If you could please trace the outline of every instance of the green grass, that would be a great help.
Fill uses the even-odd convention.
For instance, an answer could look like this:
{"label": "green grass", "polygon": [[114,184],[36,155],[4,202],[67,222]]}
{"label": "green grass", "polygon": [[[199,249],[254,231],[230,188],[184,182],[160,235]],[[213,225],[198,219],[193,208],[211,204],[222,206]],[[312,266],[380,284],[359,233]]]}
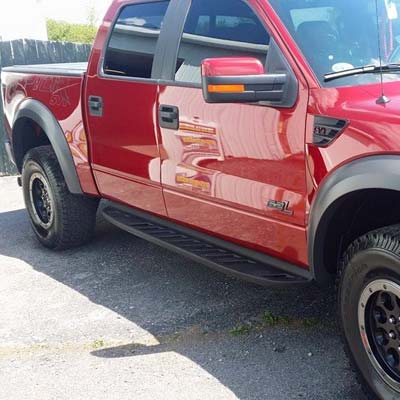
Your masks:
{"label": "green grass", "polygon": [[288,326],[291,324],[291,320],[287,317],[277,316],[273,314],[269,311],[265,311],[262,316],[262,319],[265,324],[269,326]]}
{"label": "green grass", "polygon": [[317,319],[313,318],[308,318],[310,319],[305,319],[301,322],[303,322],[303,326],[307,328],[312,328],[318,326],[320,322]]}
{"label": "green grass", "polygon": [[95,340],[92,344],[92,348],[95,349],[99,349],[105,347],[105,343],[104,340]]}
{"label": "green grass", "polygon": [[259,321],[251,324],[245,324],[239,325],[229,330],[229,333],[233,336],[237,337],[238,336],[246,335],[253,331],[261,331],[267,327],[275,327],[308,328],[312,328],[318,326],[320,322],[316,318],[298,319],[293,319],[286,316],[282,316],[276,315],[271,312],[267,310],[261,314]]}
{"label": "green grass", "polygon": [[230,330],[229,332],[231,335],[236,337],[248,334],[250,332],[251,328],[249,325],[240,325]]}

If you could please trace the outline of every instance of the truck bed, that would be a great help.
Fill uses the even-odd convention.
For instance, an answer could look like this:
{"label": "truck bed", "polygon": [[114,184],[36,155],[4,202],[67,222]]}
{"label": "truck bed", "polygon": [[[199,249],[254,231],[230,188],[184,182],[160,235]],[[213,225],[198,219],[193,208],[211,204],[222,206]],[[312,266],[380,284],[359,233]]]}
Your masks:
{"label": "truck bed", "polygon": [[5,72],[21,73],[32,74],[55,75],[66,76],[80,76],[87,72],[88,63],[86,62],[84,63],[70,63],[48,64],[26,65],[20,65],[9,67],[1,69]]}

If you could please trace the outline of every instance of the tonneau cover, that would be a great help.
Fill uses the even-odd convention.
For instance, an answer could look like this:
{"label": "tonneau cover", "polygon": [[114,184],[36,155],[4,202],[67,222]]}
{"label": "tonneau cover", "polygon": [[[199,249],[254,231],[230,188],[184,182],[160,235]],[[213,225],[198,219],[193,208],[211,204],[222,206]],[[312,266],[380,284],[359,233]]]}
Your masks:
{"label": "tonneau cover", "polygon": [[73,63],[51,64],[26,65],[7,67],[2,69],[2,71],[7,72],[23,73],[32,74],[56,75],[65,76],[80,76],[87,72],[88,63],[86,62],[84,63]]}

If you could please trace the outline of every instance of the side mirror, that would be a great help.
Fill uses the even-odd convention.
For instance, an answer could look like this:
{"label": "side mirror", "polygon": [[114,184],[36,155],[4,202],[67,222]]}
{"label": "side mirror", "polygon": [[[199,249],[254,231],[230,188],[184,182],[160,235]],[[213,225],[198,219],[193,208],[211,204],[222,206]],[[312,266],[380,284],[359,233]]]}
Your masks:
{"label": "side mirror", "polygon": [[212,58],[203,60],[202,65],[202,85],[204,98],[207,103],[240,103],[264,101],[273,102],[280,102],[284,99],[288,78],[287,74],[283,73],[266,74],[263,65],[258,59],[249,57],[238,57],[236,58]]}

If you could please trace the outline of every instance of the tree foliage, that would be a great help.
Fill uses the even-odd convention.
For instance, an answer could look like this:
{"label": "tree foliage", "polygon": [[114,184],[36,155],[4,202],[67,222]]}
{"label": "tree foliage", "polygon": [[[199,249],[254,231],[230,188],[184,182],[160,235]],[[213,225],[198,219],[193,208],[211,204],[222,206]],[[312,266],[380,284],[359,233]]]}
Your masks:
{"label": "tree foliage", "polygon": [[97,27],[92,24],[91,25],[81,24],[73,24],[62,21],[58,21],[49,19],[47,21],[47,26],[48,36],[49,40],[70,42],[81,43],[93,43],[95,36],[97,32]]}

